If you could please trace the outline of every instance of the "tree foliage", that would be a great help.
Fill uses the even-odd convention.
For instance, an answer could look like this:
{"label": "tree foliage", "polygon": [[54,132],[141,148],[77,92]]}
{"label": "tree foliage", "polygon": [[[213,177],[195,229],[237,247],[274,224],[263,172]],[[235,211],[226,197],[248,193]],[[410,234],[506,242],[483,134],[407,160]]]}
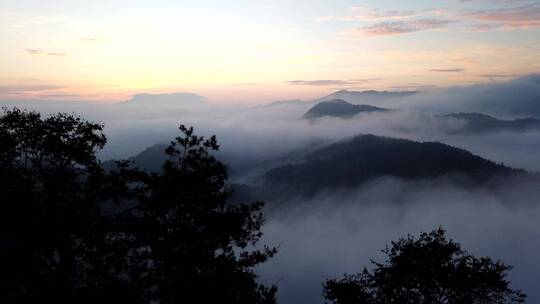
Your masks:
{"label": "tree foliage", "polygon": [[15,110],[4,110],[4,115],[0,117],[0,192],[2,196],[2,211],[0,221],[2,236],[1,243],[0,262],[2,266],[2,296],[6,301],[21,300],[32,302],[38,299],[56,297],[61,300],[60,296],[68,298],[73,286],[80,284],[79,280],[83,277],[81,256],[91,237],[87,234],[94,229],[99,219],[99,210],[96,203],[101,197],[100,185],[103,178],[103,173],[95,156],[95,152],[106,144],[106,139],[102,132],[103,125],[88,122],[76,116],[60,114],[44,118],[38,113]]}
{"label": "tree foliage", "polygon": [[193,128],[179,127],[182,135],[176,138],[165,151],[170,159],[164,163],[163,171],[146,175],[136,181],[143,186],[138,190],[137,204],[122,214],[116,234],[121,235],[124,241],[121,245],[126,252],[126,257],[132,259],[134,254],[139,267],[134,267],[130,261],[124,264],[128,266],[127,271],[134,272],[129,277],[138,277],[143,285],[141,297],[148,301],[159,301],[163,303],[176,303],[182,301],[208,303],[274,303],[275,289],[256,284],[256,275],[250,270],[275,254],[275,249],[246,250],[255,245],[261,236],[260,228],[263,223],[260,203],[248,204],[227,204],[228,194],[225,190],[226,168],[212,156],[211,152],[219,148],[215,136],[208,139],[194,135]]}
{"label": "tree foliage", "polygon": [[521,291],[511,289],[506,279],[507,273],[512,267],[486,257],[477,258],[464,251],[458,243],[446,238],[444,230],[440,228],[429,233],[422,233],[418,239],[409,236],[394,242],[382,252],[387,255],[387,260],[383,263],[373,262],[374,268],[371,272],[366,269],[355,275],[346,275],[342,279],[326,281],[324,285],[324,296],[330,303],[339,304],[384,303],[445,304],[472,303],[485,304],[523,303],[526,297]]}
{"label": "tree foliage", "polygon": [[263,223],[262,203],[244,204],[229,204],[225,184],[227,177],[225,166],[213,157],[212,153],[219,148],[215,137],[207,139],[195,135],[193,129],[180,126],[180,136],[173,141],[167,151],[169,159],[160,173],[147,173],[132,167],[128,161],[119,161],[113,170],[105,170],[95,154],[106,144],[103,126],[70,114],[59,114],[44,118],[37,112],[5,109],[0,118],[0,189],[3,211],[0,215],[0,303],[35,303],[39,302],[78,303],[114,302],[119,303],[205,303],[209,302],[232,303],[274,303],[276,289],[258,283],[252,268],[275,254],[275,248],[253,249],[261,236],[260,228]]}

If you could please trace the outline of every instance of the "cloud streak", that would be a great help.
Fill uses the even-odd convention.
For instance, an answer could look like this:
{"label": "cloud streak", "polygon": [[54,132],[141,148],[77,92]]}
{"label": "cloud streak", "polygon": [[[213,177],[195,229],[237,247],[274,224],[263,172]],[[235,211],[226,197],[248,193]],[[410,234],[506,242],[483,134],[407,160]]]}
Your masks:
{"label": "cloud streak", "polygon": [[386,10],[374,9],[363,7],[353,7],[352,10],[355,13],[357,13],[356,18],[360,20],[377,20],[400,19],[407,18],[418,15],[418,11],[408,10]]}
{"label": "cloud streak", "polygon": [[363,7],[352,7],[351,9],[353,13],[351,15],[343,16],[327,16],[321,17],[316,20],[321,21],[371,21],[393,19],[402,19],[412,17],[418,15],[418,12],[410,10],[388,10],[388,11]]}
{"label": "cloud streak", "polygon": [[346,81],[340,80],[293,80],[291,81],[287,81],[288,84],[293,85],[314,86],[325,86],[344,85],[348,85],[351,83]]}
{"label": "cloud streak", "polygon": [[28,54],[33,55],[38,55],[57,56],[67,56],[67,54],[62,52],[55,52],[47,51],[39,49],[35,49],[27,48],[26,51]]}
{"label": "cloud streak", "polygon": [[343,16],[338,16],[330,15],[317,18],[318,21],[380,21],[397,20],[410,19],[416,17],[421,17],[426,18],[427,15],[432,17],[439,16],[446,14],[446,10],[384,10],[375,8],[359,7],[351,7],[351,14]]}
{"label": "cloud streak", "polygon": [[29,84],[27,85],[1,85],[0,88],[0,93],[4,93],[13,94],[17,93],[34,92],[40,92],[54,90],[63,88],[60,86],[51,85],[45,84]]}
{"label": "cloud streak", "polygon": [[447,28],[446,27],[453,21],[444,19],[418,19],[414,20],[390,21],[381,22],[359,28],[354,31],[355,34],[365,37],[382,36],[405,34],[410,33],[427,30]]}
{"label": "cloud streak", "polygon": [[[486,31],[502,29],[523,29],[540,27],[540,3],[526,3],[526,1],[517,0],[513,1],[497,1],[498,5],[514,3],[513,7],[504,6],[497,8],[464,12],[441,9],[413,10],[385,10],[362,7],[355,7],[351,8],[352,13],[344,16],[326,16],[316,19],[320,21],[350,21],[362,23],[375,22],[356,29],[342,31],[348,36],[359,36],[364,37],[383,36],[403,34],[426,30],[446,28],[452,22],[467,26],[470,31]],[[471,2],[464,0],[459,2]]]}
{"label": "cloud streak", "polygon": [[475,28],[479,30],[486,30],[500,28],[527,28],[540,27],[540,3],[534,3],[516,7],[476,11],[465,15],[465,18],[473,20],[482,23],[475,25]]}
{"label": "cloud streak", "polygon": [[344,86],[360,84],[369,82],[374,81],[381,80],[378,78],[368,78],[364,79],[342,80],[329,79],[311,80],[293,80],[284,82],[290,85],[305,86]]}
{"label": "cloud streak", "polygon": [[434,72],[451,73],[456,73],[465,71],[465,69],[461,68],[433,68],[435,69],[430,69],[427,71]]}

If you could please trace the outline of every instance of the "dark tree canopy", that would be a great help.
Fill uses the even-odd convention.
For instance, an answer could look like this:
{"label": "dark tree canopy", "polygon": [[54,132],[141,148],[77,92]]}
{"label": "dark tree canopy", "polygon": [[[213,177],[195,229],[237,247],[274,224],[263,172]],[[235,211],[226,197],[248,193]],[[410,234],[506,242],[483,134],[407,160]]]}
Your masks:
{"label": "dark tree canopy", "polygon": [[0,303],[153,303],[274,303],[276,289],[258,284],[253,268],[276,253],[274,248],[253,249],[261,234],[260,229],[263,222],[262,203],[246,204],[227,203],[228,194],[225,190],[226,167],[211,155],[219,147],[215,137],[208,139],[194,135],[193,128],[180,127],[181,134],[167,150],[169,159],[160,173],[147,173],[134,168],[126,161],[119,161],[113,170],[105,170],[95,155],[106,143],[102,125],[90,122],[73,115],[59,114],[44,118],[37,112],[4,109],[0,117],[0,190],[3,208],[0,217]]}
{"label": "dark tree canopy", "polygon": [[39,113],[5,109],[0,119],[0,192],[2,196],[2,211],[0,215],[1,234],[0,247],[0,261],[2,272],[1,292],[2,302],[23,301],[33,302],[38,299],[55,298],[62,300],[59,295],[68,298],[71,291],[83,275],[81,256],[90,239],[88,232],[95,228],[98,221],[99,210],[96,203],[101,197],[100,187],[103,175],[94,153],[105,145],[106,139],[102,132],[103,125],[88,122],[76,116],[59,114],[43,119]]}
{"label": "dark tree canopy", "polygon": [[366,269],[357,274],[347,275],[343,278],[338,280],[328,280],[324,285],[324,296],[330,303],[339,304],[403,303],[418,304],[462,304],[466,303],[477,304],[492,304],[521,303],[525,301],[525,296],[521,291],[511,289],[506,278],[507,272],[512,268],[498,261],[494,262],[488,257],[477,258],[464,251],[458,243],[446,238],[445,231],[440,228],[429,233],[422,233],[418,239],[409,236],[394,242],[382,252],[387,255],[387,260],[383,263],[374,262],[374,268],[371,272]]}
{"label": "dark tree canopy", "polygon": [[131,259],[134,254],[139,267],[134,267],[128,262],[128,271],[134,272],[131,277],[140,279],[143,288],[140,296],[146,301],[159,301],[163,303],[275,303],[275,290],[256,283],[256,276],[251,269],[275,254],[275,249],[267,248],[261,251],[245,249],[256,244],[261,235],[262,215],[260,211],[262,204],[227,204],[228,194],[225,190],[226,168],[212,156],[211,152],[219,148],[215,136],[208,139],[194,135],[193,129],[180,125],[181,136],[176,138],[166,150],[169,159],[161,172],[143,176],[139,183],[143,185],[138,193],[137,204],[121,214],[117,234],[122,236],[126,259]]}
{"label": "dark tree canopy", "polygon": [[[247,204],[233,203],[226,189],[227,175],[226,167],[212,156],[219,146],[215,137],[206,138],[195,135],[194,130],[181,125],[179,134],[166,150],[167,158],[161,171],[151,173],[136,168],[128,161],[119,161],[106,171],[95,155],[107,143],[102,124],[87,121],[75,115],[61,114],[43,117],[37,112],[4,109],[0,116],[0,189],[2,209],[0,216],[0,303],[177,303],[272,304],[276,302],[276,287],[259,284],[254,268],[276,254],[276,249],[258,245],[264,221],[261,202]],[[440,229],[414,239],[410,236],[399,240],[383,251],[389,257],[385,263],[374,263],[374,269],[340,279],[326,281],[323,293],[329,302],[337,304],[362,303],[449,303],[521,303],[526,295],[510,288],[505,276],[511,267],[487,258],[476,258],[461,249],[460,245],[446,238],[444,230]]]}

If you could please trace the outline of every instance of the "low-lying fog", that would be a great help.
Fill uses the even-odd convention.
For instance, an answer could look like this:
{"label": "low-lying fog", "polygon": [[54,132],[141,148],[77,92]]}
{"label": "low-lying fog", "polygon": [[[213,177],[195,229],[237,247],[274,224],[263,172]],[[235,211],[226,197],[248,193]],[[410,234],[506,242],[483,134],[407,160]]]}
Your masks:
{"label": "low-lying fog", "polygon": [[[194,125],[200,135],[217,134],[224,153],[255,162],[268,163],[292,152],[364,133],[405,138],[421,141],[438,141],[465,149],[496,162],[533,171],[540,171],[540,130],[521,132],[497,132],[466,134],[455,132],[464,127],[461,120],[438,120],[435,115],[456,112],[482,112],[499,118],[540,117],[540,75],[530,75],[512,81],[430,91],[391,100],[356,98],[352,93],[349,102],[375,105],[400,110],[400,112],[361,114],[350,119],[324,118],[314,122],[302,119],[303,115],[316,101],[291,101],[259,106],[215,106],[196,95],[141,95],[125,103],[112,105],[27,102],[1,102],[7,106],[35,109],[47,113],[60,111],[78,113],[88,119],[105,122],[109,143],[100,156],[104,159],[129,157],[156,143],[170,141],[175,135],[178,124]],[[372,259],[381,259],[380,251],[389,242],[408,233],[415,235],[442,226],[457,241],[474,255],[487,255],[515,266],[511,273],[512,284],[529,294],[529,303],[540,302],[540,292],[537,287],[540,277],[540,203],[540,186],[523,181],[508,181],[505,190],[497,194],[481,190],[467,190],[442,182],[413,182],[384,178],[365,185],[356,191],[344,193],[327,193],[302,204],[292,201],[286,203],[287,208],[271,215],[265,227],[265,243],[281,246],[279,255],[260,269],[265,281],[278,284],[281,303],[321,303],[321,285],[324,279],[358,271]],[[235,178],[246,182],[248,176]],[[179,102],[171,104],[171,99]]]}
{"label": "low-lying fog", "polygon": [[287,209],[279,215],[271,215],[265,227],[265,243],[280,246],[279,255],[259,269],[266,283],[278,283],[280,303],[322,303],[322,284],[326,279],[339,277],[346,273],[355,273],[370,265],[371,259],[381,262],[384,257],[379,251],[392,241],[409,233],[416,236],[421,232],[431,231],[441,226],[447,230],[450,237],[462,244],[464,249],[475,255],[492,257],[514,266],[509,278],[515,288],[523,289],[528,295],[528,303],[539,303],[540,293],[537,287],[540,277],[538,258],[540,254],[540,206],[538,202],[540,187],[521,181],[510,182],[500,196],[480,190],[466,190],[441,182],[407,182],[388,178],[384,178],[368,184],[353,192],[343,193],[327,193],[302,204],[296,209],[297,201],[286,202]]}

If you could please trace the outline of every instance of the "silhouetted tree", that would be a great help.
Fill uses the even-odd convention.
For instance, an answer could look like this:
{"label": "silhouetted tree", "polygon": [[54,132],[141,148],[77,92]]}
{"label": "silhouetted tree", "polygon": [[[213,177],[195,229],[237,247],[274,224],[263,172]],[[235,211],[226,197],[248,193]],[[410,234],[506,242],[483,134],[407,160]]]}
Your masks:
{"label": "silhouetted tree", "polygon": [[182,134],[165,150],[170,159],[165,163],[162,171],[151,173],[135,182],[142,186],[136,204],[118,215],[118,238],[123,240],[128,276],[140,287],[141,299],[163,303],[275,303],[275,288],[258,284],[252,268],[275,254],[274,248],[252,249],[261,236],[260,228],[263,223],[262,204],[227,204],[228,194],[225,190],[226,167],[210,153],[219,149],[215,136],[208,139],[194,135],[193,128],[179,127]]}
{"label": "silhouetted tree", "polygon": [[500,262],[495,262],[487,257],[477,258],[462,250],[460,245],[446,238],[444,230],[440,228],[429,233],[422,233],[418,240],[410,236],[391,243],[391,246],[383,251],[388,257],[385,263],[374,262],[374,268],[371,272],[366,269],[356,275],[347,275],[343,278],[338,280],[328,280],[324,285],[324,297],[331,303],[337,304],[386,303],[436,304],[491,303],[523,303],[526,296],[521,291],[511,289],[506,279],[507,271],[512,268]]}
{"label": "silhouetted tree", "polygon": [[83,284],[84,266],[82,259],[91,233],[99,221],[100,212],[96,202],[102,199],[100,188],[104,176],[94,152],[103,147],[106,141],[101,124],[88,122],[74,115],[59,114],[44,118],[37,112],[5,109],[0,119],[0,194],[2,198],[0,217],[0,259],[1,271],[0,296],[3,303],[18,302],[32,302],[54,300],[58,302],[70,299],[73,291]]}
{"label": "silhouetted tree", "polygon": [[37,112],[4,109],[0,122],[0,189],[2,209],[0,216],[0,303],[102,303],[106,302],[123,303],[274,303],[276,289],[257,283],[253,267],[273,256],[277,250],[271,248],[253,249],[261,236],[262,204],[227,204],[228,193],[224,190],[227,177],[225,167],[210,154],[219,148],[215,136],[207,140],[193,134],[193,128],[180,127],[181,134],[166,151],[170,158],[160,173],[146,173],[135,168],[127,161],[117,162],[114,169],[105,171],[95,155],[106,143],[102,125],[90,122],[73,115],[59,114],[44,118]]}

